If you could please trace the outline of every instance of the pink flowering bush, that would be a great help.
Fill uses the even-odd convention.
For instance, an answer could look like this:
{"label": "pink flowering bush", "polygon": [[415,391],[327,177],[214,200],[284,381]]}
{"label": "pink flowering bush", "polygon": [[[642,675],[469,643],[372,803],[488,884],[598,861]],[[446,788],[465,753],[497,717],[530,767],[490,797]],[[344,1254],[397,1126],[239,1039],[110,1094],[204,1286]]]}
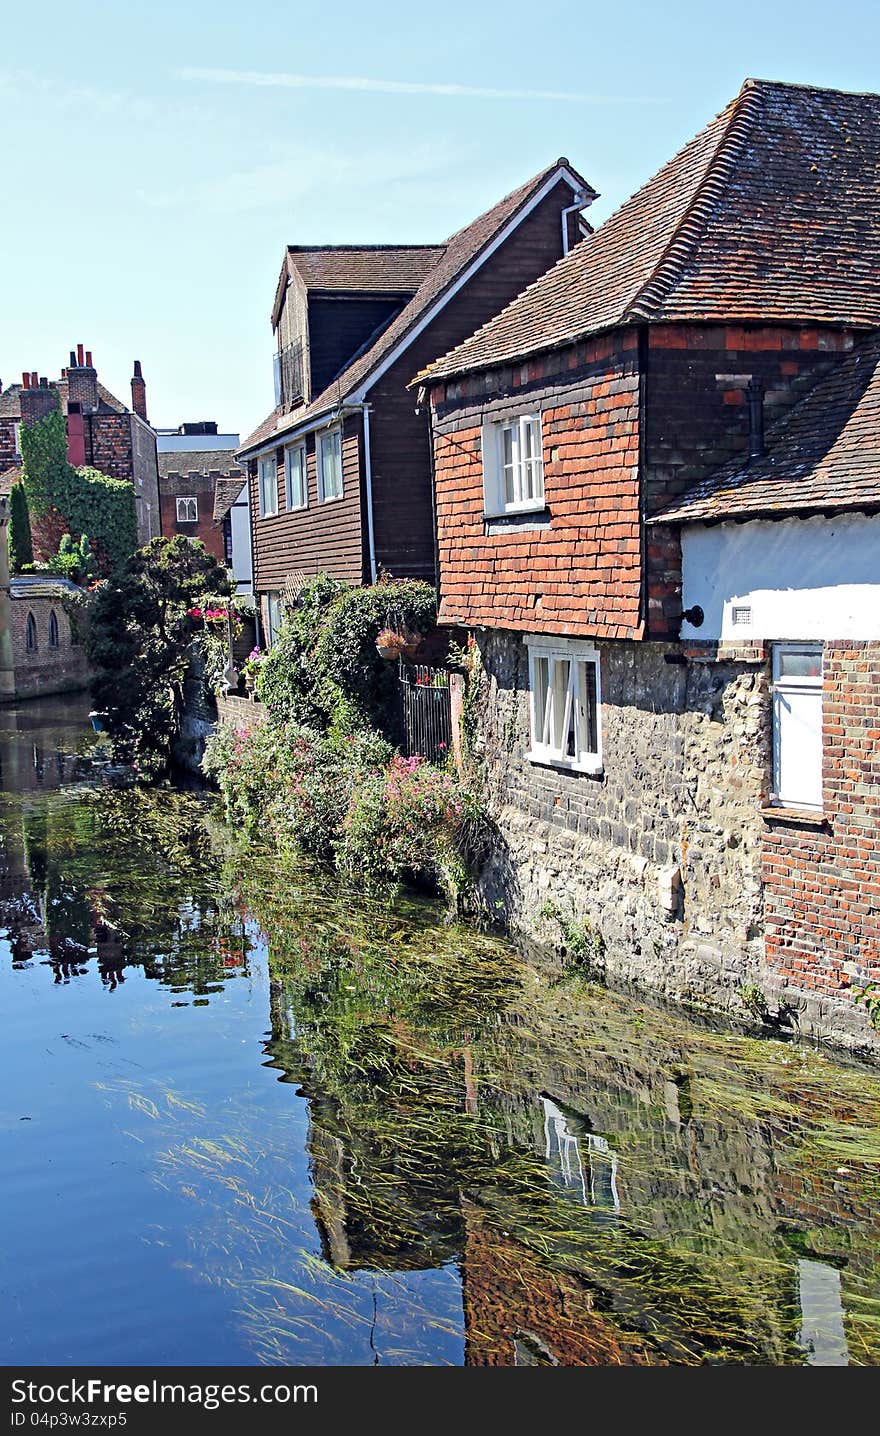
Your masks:
{"label": "pink flowering bush", "polygon": [[402,758],[376,733],[368,731],[345,736],[328,736],[307,728],[266,723],[252,727],[221,724],[207,746],[202,768],[217,780],[230,818],[282,847],[298,846],[333,864],[363,890],[375,893],[392,893],[405,881],[433,885],[457,901],[465,889],[483,818],[475,787],[450,768],[433,766],[420,757]]}

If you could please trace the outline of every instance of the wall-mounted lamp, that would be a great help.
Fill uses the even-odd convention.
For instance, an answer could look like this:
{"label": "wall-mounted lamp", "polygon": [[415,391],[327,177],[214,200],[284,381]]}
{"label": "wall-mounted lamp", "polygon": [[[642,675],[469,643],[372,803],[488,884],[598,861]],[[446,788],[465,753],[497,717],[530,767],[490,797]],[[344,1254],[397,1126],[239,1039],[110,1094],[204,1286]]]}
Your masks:
{"label": "wall-mounted lamp", "polygon": [[687,621],[692,627],[697,628],[701,627],[705,619],[704,609],[699,605],[694,605],[678,615],[672,615],[673,620],[682,621]]}

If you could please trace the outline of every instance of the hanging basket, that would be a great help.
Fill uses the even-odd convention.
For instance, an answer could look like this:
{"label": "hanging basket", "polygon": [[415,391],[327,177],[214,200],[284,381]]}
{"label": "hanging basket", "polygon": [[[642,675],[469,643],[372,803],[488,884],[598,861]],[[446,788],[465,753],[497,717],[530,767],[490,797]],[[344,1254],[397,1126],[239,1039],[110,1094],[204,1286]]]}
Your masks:
{"label": "hanging basket", "polygon": [[389,628],[385,628],[377,635],[376,642],[377,651],[383,659],[394,661],[404,657],[409,658],[413,657],[421,641],[421,637],[419,633],[406,630],[401,631]]}

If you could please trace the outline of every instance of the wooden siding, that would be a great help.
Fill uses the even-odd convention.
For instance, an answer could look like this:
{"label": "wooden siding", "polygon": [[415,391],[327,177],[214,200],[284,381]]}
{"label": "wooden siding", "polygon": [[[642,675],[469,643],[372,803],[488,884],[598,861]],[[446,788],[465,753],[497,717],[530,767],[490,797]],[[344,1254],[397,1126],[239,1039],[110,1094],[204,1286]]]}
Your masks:
{"label": "wooden siding", "polygon": [[416,373],[470,335],[562,257],[561,209],[571,203],[571,188],[562,180],[451,300],[369,392],[367,398],[372,407],[370,432],[373,482],[373,504],[377,563],[397,577],[411,576],[435,581],[435,540],[431,483],[430,422],[426,404],[417,414],[417,393],[406,387]]}
{"label": "wooden siding", "polygon": [[266,518],[260,518],[256,460],[249,463],[249,484],[253,529],[254,559],[254,587],[257,594],[279,590],[290,573],[299,572],[313,575],[323,571],[352,583],[361,583],[364,577],[364,543],[361,535],[367,524],[362,523],[361,420],[359,415],[346,417],[343,430],[343,496],[321,504],[318,500],[315,433],[306,436],[308,463],[308,508],[290,512],[286,506],[284,472],[284,447],[275,450],[278,488],[278,515]]}
{"label": "wooden siding", "polygon": [[352,359],[402,308],[404,299],[358,295],[327,295],[318,293],[309,295],[309,313],[308,336],[310,375],[310,399],[323,391]]}

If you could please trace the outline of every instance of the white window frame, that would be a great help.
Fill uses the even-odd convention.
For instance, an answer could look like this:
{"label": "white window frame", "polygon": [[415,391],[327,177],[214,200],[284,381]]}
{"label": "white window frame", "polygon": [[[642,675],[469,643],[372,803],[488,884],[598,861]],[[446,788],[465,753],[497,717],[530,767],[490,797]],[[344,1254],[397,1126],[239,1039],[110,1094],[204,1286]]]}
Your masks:
{"label": "white window frame", "polygon": [[17,460],[21,458],[21,435],[22,421],[13,421],[13,434],[14,456]]}
{"label": "white window frame", "polygon": [[[823,757],[823,708],[824,654],[822,642],[779,642],[772,647],[772,734],[773,768],[771,803],[776,806],[820,812],[823,807],[822,761]],[[814,694],[818,707],[819,760],[818,786],[819,790],[819,802],[807,800],[798,793],[781,790],[781,782],[783,726],[781,722],[780,708],[789,697],[802,699],[810,694]],[[784,675],[782,671],[784,655],[800,653],[819,656],[819,675]]]}
{"label": "white window frame", "polygon": [[278,511],[278,494],[277,461],[275,450],[272,453],[258,459],[258,485],[259,517],[265,518],[277,515]]}
{"label": "white window frame", "polygon": [[[343,449],[343,438],[341,425],[319,431],[316,437],[316,454],[318,489],[318,499],[320,503],[332,502],[342,498],[344,494]],[[339,448],[339,493],[328,493],[325,480],[324,457],[324,443],[338,438]]]}
{"label": "white window frame", "polygon": [[274,645],[278,637],[284,617],[281,601],[280,591],[268,591],[266,595],[266,623],[268,643],[270,647]]}
{"label": "white window frame", "polygon": [[[198,500],[196,496],[178,496],[176,499],[176,521],[179,523],[198,523]],[[194,512],[192,517],[187,517],[187,505],[194,505]]]}
{"label": "white window frame", "polygon": [[[538,412],[531,412],[483,424],[482,445],[485,513],[490,516],[541,511],[546,505],[544,480],[542,415]],[[510,475],[510,498],[507,492],[506,479]],[[529,486],[535,490],[531,495],[527,491]],[[509,451],[505,441],[509,436]]]}
{"label": "white window frame", "polygon": [[[308,506],[308,469],[307,450],[305,442],[295,444],[287,446],[284,451],[285,483],[285,498],[286,506],[289,511],[305,510]],[[300,456],[302,465],[301,478],[301,499],[298,503],[293,501],[292,474],[292,463],[294,456]]]}
{"label": "white window frame", "polygon": [[[601,705],[601,665],[599,651],[589,642],[530,635],[526,640],[529,660],[529,706],[531,746],[527,756],[530,762],[577,772],[599,774],[603,767]],[[595,701],[595,748],[589,747],[589,716],[586,708],[588,676],[584,670],[587,665],[593,668]],[[569,664],[563,692],[556,680],[559,664]],[[571,731],[572,706],[574,713],[575,753],[566,752]],[[564,706],[562,713],[558,711],[560,700]]]}

